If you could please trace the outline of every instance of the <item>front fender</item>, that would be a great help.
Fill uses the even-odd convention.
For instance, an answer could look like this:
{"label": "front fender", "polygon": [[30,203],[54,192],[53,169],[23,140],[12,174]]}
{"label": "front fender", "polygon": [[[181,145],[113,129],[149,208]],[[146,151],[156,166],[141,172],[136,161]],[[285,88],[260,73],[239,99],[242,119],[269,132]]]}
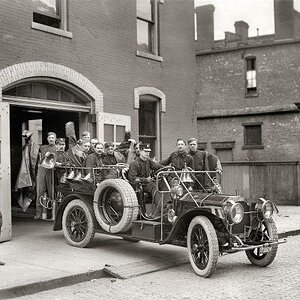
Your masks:
{"label": "front fender", "polygon": [[173,226],[171,231],[165,240],[159,243],[162,244],[172,243],[172,241],[180,239],[181,235],[186,235],[188,230],[188,227],[192,219],[196,216],[201,216],[201,215],[206,217],[210,220],[214,227],[216,231],[223,232],[227,232],[227,230],[224,224],[222,219],[211,213],[210,210],[203,208],[194,208],[190,210],[189,210],[179,217],[178,218],[175,222]]}
{"label": "front fender", "polygon": [[60,205],[57,211],[55,219],[53,226],[53,230],[55,231],[62,230],[62,217],[65,209],[68,204],[69,203],[73,200],[75,199],[79,199],[85,202],[89,205],[91,206],[93,212],[93,195],[89,195],[85,194],[73,193],[75,194],[70,194],[63,198]]}

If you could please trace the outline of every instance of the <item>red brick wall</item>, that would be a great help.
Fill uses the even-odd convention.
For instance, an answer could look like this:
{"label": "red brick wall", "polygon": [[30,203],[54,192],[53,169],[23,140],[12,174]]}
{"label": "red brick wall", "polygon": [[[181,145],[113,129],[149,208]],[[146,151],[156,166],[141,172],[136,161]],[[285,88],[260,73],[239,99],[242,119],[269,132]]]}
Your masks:
{"label": "red brick wall", "polygon": [[[291,105],[299,100],[299,81],[300,69],[299,43],[293,43],[248,49],[244,49],[197,56],[197,94],[196,115],[210,114],[216,111],[224,111],[228,110],[235,111],[250,108],[254,109],[267,107]],[[236,141],[236,146],[234,150],[234,160],[300,160],[299,143],[300,132],[299,121],[300,116],[296,113],[287,113],[272,115],[262,115],[243,117],[235,117],[220,119],[198,121],[198,134],[200,141],[209,142]],[[248,122],[263,122],[262,128],[263,150],[242,150],[243,142],[243,124]],[[245,71],[243,58],[248,55],[256,56],[258,97],[245,98]]]}
{"label": "red brick wall", "polygon": [[160,45],[163,62],[154,61],[136,56],[136,9],[134,0],[110,1],[112,0],[69,1],[69,30],[74,34],[72,39],[32,29],[31,25],[32,19],[31,0],[23,1],[11,0],[1,2],[0,19],[0,36],[2,37],[0,45],[0,69],[18,63],[29,61],[46,61],[66,66],[82,74],[95,84],[103,92],[104,104],[104,112],[131,115],[133,137],[137,136],[137,114],[133,107],[134,99],[133,91],[135,87],[144,86],[152,86],[159,89],[166,94],[167,110],[162,116],[162,140],[163,156],[167,155],[174,147],[175,141],[178,136],[187,137],[196,133],[196,125],[193,113],[195,97],[194,71],[195,73],[193,1],[167,1],[160,5],[160,31],[161,41]]}
{"label": "red brick wall", "polygon": [[[233,148],[233,161],[277,161],[300,160],[300,155],[299,151],[300,147],[299,130],[300,115],[295,113],[291,114],[282,114],[258,116],[240,117],[204,120],[198,121],[198,136],[200,142],[209,142],[208,147],[209,150],[213,150],[211,147],[210,142],[224,142],[235,141],[235,148]],[[244,126],[241,124],[250,122],[262,122],[262,143],[265,149],[241,149],[244,145]]]}

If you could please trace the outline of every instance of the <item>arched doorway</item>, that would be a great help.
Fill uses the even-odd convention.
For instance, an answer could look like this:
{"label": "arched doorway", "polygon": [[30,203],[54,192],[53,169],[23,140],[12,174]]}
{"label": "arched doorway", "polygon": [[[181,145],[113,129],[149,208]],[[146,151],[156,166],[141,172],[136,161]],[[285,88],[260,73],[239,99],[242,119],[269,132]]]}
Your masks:
{"label": "arched doorway", "polygon": [[0,70],[0,210],[3,216],[3,224],[0,236],[0,241],[11,240],[11,217],[12,207],[16,206],[13,191],[21,159],[22,147],[22,129],[30,129],[35,131],[35,142],[41,144],[46,142],[46,135],[48,131],[55,131],[60,138],[65,136],[64,126],[67,121],[74,121],[77,134],[86,129],[96,135],[97,125],[91,117],[102,111],[103,105],[103,93],[85,77],[76,71],[60,65],[44,62],[26,62]]}
{"label": "arched doorway", "polygon": [[79,137],[79,133],[87,129],[91,131],[94,136],[95,128],[87,122],[88,116],[92,108],[92,100],[80,90],[70,85],[57,80],[42,78],[36,78],[24,80],[12,85],[5,89],[2,94],[3,101],[10,102],[10,143],[11,179],[12,217],[23,217],[33,218],[35,211],[35,207],[34,198],[29,207],[24,211],[19,204],[20,197],[22,196],[16,185],[17,177],[20,169],[22,158],[22,149],[24,145],[24,138],[21,133],[26,129],[33,133],[32,138],[34,144],[39,146],[47,143],[47,132],[51,131],[56,133],[58,137],[65,137],[65,124],[69,121],[74,122],[75,126],[76,136]]}

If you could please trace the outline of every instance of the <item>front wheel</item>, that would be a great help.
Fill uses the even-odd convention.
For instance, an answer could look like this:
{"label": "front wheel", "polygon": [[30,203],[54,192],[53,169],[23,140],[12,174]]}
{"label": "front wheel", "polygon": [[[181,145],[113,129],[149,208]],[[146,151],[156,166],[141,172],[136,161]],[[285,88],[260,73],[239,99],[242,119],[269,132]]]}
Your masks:
{"label": "front wheel", "polygon": [[73,246],[78,247],[84,248],[89,246],[93,239],[95,234],[95,225],[91,207],[83,201],[79,199],[74,199],[67,205],[64,211],[63,216],[62,222],[63,232],[66,239],[69,244]]}
{"label": "front wheel", "polygon": [[[278,245],[277,244],[270,246],[269,252],[264,252],[262,248],[258,248],[250,250],[245,251],[248,258],[250,262],[254,265],[262,267],[265,267],[271,264],[275,258],[275,257],[277,253]],[[278,235],[276,226],[273,220],[269,220],[264,220],[261,224],[260,228],[257,228],[256,233],[255,231],[256,237],[256,242],[277,241],[278,239]]]}
{"label": "front wheel", "polygon": [[219,254],[219,249],[217,236],[214,228],[212,224],[208,218],[204,216],[197,216],[192,219],[188,229],[187,240],[187,245],[190,263],[194,270],[197,275],[208,278],[212,276],[216,268]]}

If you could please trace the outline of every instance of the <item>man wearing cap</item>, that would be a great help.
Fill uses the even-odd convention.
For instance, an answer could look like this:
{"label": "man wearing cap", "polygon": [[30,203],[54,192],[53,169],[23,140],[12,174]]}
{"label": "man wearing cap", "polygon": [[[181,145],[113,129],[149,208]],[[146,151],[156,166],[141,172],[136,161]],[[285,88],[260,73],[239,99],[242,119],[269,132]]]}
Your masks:
{"label": "man wearing cap", "polygon": [[[211,178],[216,177],[220,183],[220,176],[223,172],[221,164],[219,158],[215,155],[206,151],[201,151],[197,149],[198,145],[198,140],[195,138],[191,138],[188,140],[189,154],[193,157],[194,163],[194,170],[197,171],[216,171],[216,173],[210,173]],[[196,174],[196,178],[200,183],[203,186],[209,183],[207,176],[206,179],[203,174]],[[196,181],[195,188],[200,188],[201,186]]]}
{"label": "man wearing cap", "polygon": [[149,156],[151,151],[149,144],[144,144],[140,143],[140,156],[135,160],[130,163],[129,167],[128,178],[131,184],[135,185],[142,182],[144,191],[151,194],[156,205],[157,211],[159,210],[161,197],[156,188],[156,183],[152,180],[151,175],[151,171],[156,171],[163,167],[163,166],[151,160]]}
{"label": "man wearing cap", "polygon": [[173,152],[168,158],[160,162],[160,164],[165,166],[170,165],[175,168],[176,171],[180,171],[184,169],[186,165],[188,167],[189,167],[193,169],[194,167],[193,159],[186,151],[186,142],[182,139],[178,139],[176,143],[177,147],[177,151]]}
{"label": "man wearing cap", "polygon": [[48,197],[50,196],[52,184],[52,170],[44,168],[41,164],[50,154],[54,154],[56,158],[56,144],[55,146],[56,138],[56,134],[53,132],[48,132],[47,137],[48,145],[44,145],[40,146],[39,153],[38,164],[38,169],[36,181],[37,187],[36,210],[36,214],[34,218],[37,219],[47,219],[47,213],[45,209],[41,206],[40,200],[44,193],[47,193]]}

